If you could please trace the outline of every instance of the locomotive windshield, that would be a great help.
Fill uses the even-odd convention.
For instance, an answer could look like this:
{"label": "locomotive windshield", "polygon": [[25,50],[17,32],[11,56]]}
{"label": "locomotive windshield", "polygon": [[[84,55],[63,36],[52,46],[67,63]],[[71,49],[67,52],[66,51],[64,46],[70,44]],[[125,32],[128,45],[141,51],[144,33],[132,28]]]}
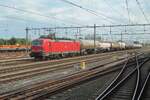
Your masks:
{"label": "locomotive windshield", "polygon": [[33,41],[32,42],[33,47],[34,46],[38,46],[42,45],[42,41],[35,40]]}

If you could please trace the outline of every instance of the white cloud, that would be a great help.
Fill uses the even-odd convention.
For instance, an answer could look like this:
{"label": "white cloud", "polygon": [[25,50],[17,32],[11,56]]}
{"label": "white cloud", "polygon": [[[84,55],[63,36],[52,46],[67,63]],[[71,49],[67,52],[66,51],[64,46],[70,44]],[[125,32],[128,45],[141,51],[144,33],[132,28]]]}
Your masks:
{"label": "white cloud", "polygon": [[[70,26],[70,23],[86,25],[93,25],[94,23],[100,25],[107,24],[111,24],[110,21],[112,21],[117,24],[124,24],[128,23],[128,18],[127,11],[125,5],[125,0],[68,0],[93,10],[97,12],[98,16],[96,16],[85,11],[79,8],[75,7],[72,6],[59,0],[1,0],[0,3],[1,4],[10,6],[41,14],[43,17],[38,15],[19,11],[7,8],[1,7],[0,8],[0,21],[4,23],[9,25],[8,27],[9,28],[15,27],[14,28],[17,32],[20,28],[22,25],[22,29],[26,26],[35,26],[41,27],[39,26],[56,25],[54,26],[61,25],[64,23]],[[135,1],[136,0],[127,0],[129,1],[129,5],[130,17],[133,23],[146,23],[145,19],[144,18]],[[150,4],[148,8],[148,4],[145,2],[150,2],[147,0],[143,0],[141,3],[143,9],[148,17],[150,16],[149,12]],[[55,17],[64,21],[57,21],[57,19],[52,18]],[[13,26],[10,25],[10,22],[13,23]],[[16,20],[13,20],[13,17],[16,18]],[[102,17],[104,14],[106,18]],[[12,17],[12,19],[7,19],[11,17]],[[25,21],[21,21],[22,18]],[[17,17],[20,21],[18,20],[17,22]],[[48,16],[46,17],[43,16]],[[65,21],[67,22],[62,22]]]}
{"label": "white cloud", "polygon": [[[71,0],[74,2],[88,8],[92,9],[97,12],[98,12],[99,17],[98,17],[87,12],[81,9],[76,7],[72,7],[71,5],[61,2],[61,0],[55,0],[57,1],[49,0],[44,0],[46,1],[40,0],[12,0],[9,2],[8,2],[9,0],[2,4],[4,4],[18,8],[23,9],[37,13],[39,13],[44,16],[52,16],[52,18],[48,18],[33,14],[17,11],[6,8],[1,8],[2,13],[1,14],[8,16],[13,16],[21,18],[30,19],[41,22],[49,22],[46,20],[52,20],[50,21],[54,22],[53,16],[57,17],[58,19],[71,21],[85,23],[86,25],[87,21],[90,25],[90,23],[99,22],[103,24],[107,24],[110,23],[108,20],[113,21],[119,24],[123,22],[125,23],[128,22],[128,17],[127,12],[125,6],[125,4],[123,0],[110,1],[104,0],[91,0],[93,1],[87,0]],[[130,1],[129,4],[130,7],[129,8],[131,12],[130,11],[130,16],[133,21],[135,20],[137,21],[139,19],[143,21],[145,19],[141,19],[141,13],[137,7],[136,3],[134,1]],[[55,5],[52,5],[51,1],[52,2],[55,4]],[[140,15],[138,16],[137,17],[137,12]],[[104,18],[103,14],[104,15],[107,16]],[[57,5],[57,4],[61,6],[54,6]],[[120,17],[121,15],[125,15],[121,17]],[[136,10],[136,12],[132,11],[135,10]],[[106,20],[103,19],[107,19],[106,18],[108,19]]]}

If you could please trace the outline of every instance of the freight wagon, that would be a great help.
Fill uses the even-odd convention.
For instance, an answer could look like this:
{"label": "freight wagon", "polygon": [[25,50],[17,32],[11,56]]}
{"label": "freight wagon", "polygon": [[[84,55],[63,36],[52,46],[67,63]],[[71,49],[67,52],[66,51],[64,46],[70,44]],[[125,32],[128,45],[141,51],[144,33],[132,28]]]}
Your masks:
{"label": "freight wagon", "polygon": [[121,48],[120,49],[120,44],[116,42],[112,42],[111,45],[111,50],[120,50]]}
{"label": "freight wagon", "polygon": [[[27,46],[25,45],[21,45],[18,44],[14,45],[0,45],[0,52],[5,52],[6,51],[10,52],[15,51],[26,51],[27,50]],[[31,46],[29,45],[28,45],[28,49],[29,51]]]}
{"label": "freight wagon", "polygon": [[106,42],[100,41],[99,43],[99,47],[101,50],[102,51],[110,51],[111,47],[111,42]]}
{"label": "freight wagon", "polygon": [[81,46],[80,50],[81,54],[87,54],[95,52],[95,48],[98,53],[98,50],[100,50],[99,45],[99,41],[95,41],[95,45],[94,46],[94,41],[92,40],[82,40],[78,41],[80,42],[80,48]]}

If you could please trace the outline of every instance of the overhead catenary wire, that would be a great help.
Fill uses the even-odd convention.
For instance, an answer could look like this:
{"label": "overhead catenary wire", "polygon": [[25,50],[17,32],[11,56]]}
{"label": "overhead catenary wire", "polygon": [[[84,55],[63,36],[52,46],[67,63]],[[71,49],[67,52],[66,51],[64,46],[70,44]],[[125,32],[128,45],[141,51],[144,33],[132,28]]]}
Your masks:
{"label": "overhead catenary wire", "polygon": [[[9,20],[15,20],[15,22],[16,24],[16,21],[23,22],[26,24],[23,24],[27,26],[33,24],[30,22],[37,23],[37,25],[41,24],[40,25],[42,24],[43,26],[44,23],[36,21],[33,20],[20,18],[12,16],[0,16],[2,18],[9,19],[7,20],[11,19]],[[0,28],[2,28],[1,26]],[[8,26],[7,27],[8,29]]]}
{"label": "overhead catenary wire", "polygon": [[[103,17],[104,20],[109,22],[113,24],[115,24],[117,22],[114,20],[114,19],[103,14],[94,10],[84,7],[80,5],[67,0],[60,0],[62,1],[73,6],[77,7],[90,13],[98,17],[102,17],[101,18]],[[115,22],[115,23],[114,23],[114,22]]]}
{"label": "overhead catenary wire", "polygon": [[36,12],[23,9],[17,8],[15,7],[2,4],[0,4],[1,7],[3,7],[16,10],[18,11],[27,13],[40,16],[43,17],[50,19],[54,19],[59,21],[72,24],[76,25],[80,25],[80,24],[73,22],[68,21],[61,19],[57,18],[54,16],[46,16],[40,13]]}
{"label": "overhead catenary wire", "polygon": [[[2,18],[6,18],[6,19],[13,19],[13,20],[22,21],[22,22],[37,22],[37,21],[29,20],[29,19],[23,19],[24,18],[12,17],[12,16],[0,16],[0,17],[2,17]],[[40,22],[42,24],[42,22]],[[39,23],[39,22],[38,22]]]}
{"label": "overhead catenary wire", "polygon": [[138,6],[144,17],[147,23],[149,23],[150,22],[143,9],[139,1],[137,0],[136,1],[136,2]]}
{"label": "overhead catenary wire", "polygon": [[[87,28],[91,28],[91,29],[95,26],[79,26],[73,27],[75,26],[68,27],[70,26],[66,27],[65,26],[63,27],[52,27],[38,28],[28,28],[29,30],[33,30],[46,29],[67,29],[65,28],[70,29],[74,29],[81,28],[79,29]],[[104,25],[98,26],[96,25],[97,28],[108,28],[112,27],[110,28],[117,27],[125,27],[129,26],[127,27],[134,26],[150,26],[150,24],[126,24],[122,25],[124,24],[121,24],[117,25]],[[123,29],[122,28],[122,30],[123,30]]]}
{"label": "overhead catenary wire", "polygon": [[128,18],[124,17],[124,16],[124,14],[123,14],[114,8],[109,4],[107,0],[103,0],[106,5],[113,11],[120,15],[120,17],[123,17],[126,19]]}
{"label": "overhead catenary wire", "polygon": [[128,0],[125,0],[125,3],[128,16],[129,23],[131,23],[131,21],[129,9]]}
{"label": "overhead catenary wire", "polygon": [[[60,0],[62,1],[73,6],[77,7],[90,13],[98,17],[102,18],[102,16],[105,21],[109,21],[111,24],[116,24],[116,22],[113,18],[112,20],[112,18],[100,13],[101,12],[97,12],[91,9],[83,7],[83,6],[77,4],[67,0]],[[111,21],[110,22],[110,20],[111,20]],[[119,22],[119,21],[118,20],[118,22]],[[121,30],[121,29],[120,28],[120,30]],[[115,23],[114,23],[114,22],[115,22]]]}

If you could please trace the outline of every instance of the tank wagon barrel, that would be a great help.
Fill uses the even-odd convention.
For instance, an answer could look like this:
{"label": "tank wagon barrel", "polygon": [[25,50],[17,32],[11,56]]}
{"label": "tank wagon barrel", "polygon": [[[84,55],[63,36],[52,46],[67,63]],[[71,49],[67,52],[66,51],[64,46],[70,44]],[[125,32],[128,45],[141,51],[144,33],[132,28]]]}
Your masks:
{"label": "tank wagon barrel", "polygon": [[118,42],[120,46],[121,49],[125,49],[126,47],[126,43],[122,42]]}
{"label": "tank wagon barrel", "polygon": [[101,50],[108,51],[111,49],[111,43],[109,42],[104,42],[100,41],[99,44]]}
{"label": "tank wagon barrel", "polygon": [[94,47],[99,48],[99,41],[95,41],[95,47],[94,45],[94,41],[92,40],[80,40],[81,48],[82,49],[93,49]]}
{"label": "tank wagon barrel", "polygon": [[95,41],[95,45],[93,40],[80,40],[81,49],[80,47],[81,51],[81,54],[85,54],[95,52],[95,48],[97,51],[99,47],[99,41]]}
{"label": "tank wagon barrel", "polygon": [[133,47],[136,48],[142,48],[142,44],[133,44]]}
{"label": "tank wagon barrel", "polygon": [[111,45],[111,49],[114,50],[119,50],[120,48],[120,44],[116,42],[112,42]]}

